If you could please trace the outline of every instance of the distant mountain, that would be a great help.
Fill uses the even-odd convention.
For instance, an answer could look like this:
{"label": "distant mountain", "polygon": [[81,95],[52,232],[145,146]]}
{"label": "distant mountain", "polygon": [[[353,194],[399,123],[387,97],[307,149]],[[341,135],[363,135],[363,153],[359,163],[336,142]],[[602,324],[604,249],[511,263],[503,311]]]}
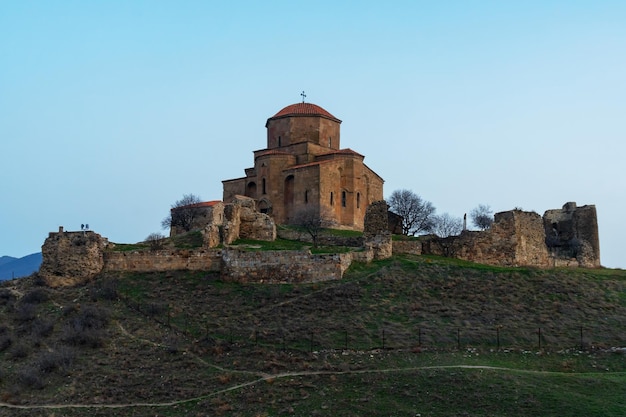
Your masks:
{"label": "distant mountain", "polygon": [[0,259],[0,266],[1,266],[7,263],[12,262],[18,259],[10,256],[1,256]]}
{"label": "distant mountain", "polygon": [[42,253],[35,253],[21,258],[16,258],[8,256],[4,256],[0,257],[0,280],[4,280],[21,277],[28,276],[37,271],[38,271],[42,261]]}

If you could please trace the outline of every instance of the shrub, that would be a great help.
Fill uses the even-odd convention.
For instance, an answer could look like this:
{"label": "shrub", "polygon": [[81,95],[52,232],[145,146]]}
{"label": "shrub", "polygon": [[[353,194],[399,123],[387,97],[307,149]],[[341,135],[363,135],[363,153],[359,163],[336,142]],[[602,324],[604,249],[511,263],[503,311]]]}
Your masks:
{"label": "shrub", "polygon": [[31,328],[31,332],[34,336],[39,337],[47,337],[51,335],[54,329],[54,321],[44,319],[36,318],[32,324]]}
{"label": "shrub", "polygon": [[167,304],[151,303],[146,303],[141,309],[141,311],[145,313],[147,315],[152,317],[159,316],[164,316],[167,311]]}
{"label": "shrub", "polygon": [[48,300],[49,298],[49,294],[47,290],[43,288],[37,288],[30,291],[23,296],[21,302],[31,304],[39,304]]}
{"label": "shrub", "polygon": [[45,383],[43,379],[40,374],[40,371],[36,368],[31,366],[27,366],[16,373],[17,381],[20,385],[26,388],[38,389],[39,390],[45,388]]}
{"label": "shrub", "polygon": [[93,301],[102,300],[114,301],[118,299],[118,285],[116,280],[112,279],[105,279],[105,280],[97,282],[95,286],[91,289],[91,298]]}
{"label": "shrub", "polygon": [[9,289],[3,288],[1,289],[0,290],[0,304],[5,305],[9,303],[15,299],[15,296]]}
{"label": "shrub", "polygon": [[36,368],[45,373],[50,373],[58,370],[63,371],[68,371],[75,359],[75,353],[72,349],[62,346],[53,351],[46,351],[37,357],[34,362]]}
{"label": "shrub", "polygon": [[101,330],[108,324],[109,318],[109,312],[95,306],[88,305],[78,312],[76,317],[71,318],[65,325],[63,331],[62,340],[70,345],[79,346],[86,346],[94,348],[101,347],[104,343],[104,332]]}
{"label": "shrub", "polygon": [[33,286],[43,287],[47,285],[47,284],[44,278],[37,273],[36,273],[32,275],[32,280]]}
{"label": "shrub", "polygon": [[19,341],[17,342],[12,344],[11,349],[10,347],[9,353],[10,357],[14,359],[21,359],[27,357],[30,351],[30,348],[23,341]]}
{"label": "shrub", "polygon": [[11,336],[7,334],[3,334],[1,335],[0,336],[0,352],[2,352],[8,349],[13,344],[13,340]]}
{"label": "shrub", "polygon": [[151,233],[145,240],[145,242],[149,244],[151,250],[159,250],[163,248],[165,242],[166,236],[160,233]]}
{"label": "shrub", "polygon": [[36,317],[37,309],[35,305],[28,303],[21,303],[16,306],[14,315],[15,319],[19,322],[28,322],[34,320]]}

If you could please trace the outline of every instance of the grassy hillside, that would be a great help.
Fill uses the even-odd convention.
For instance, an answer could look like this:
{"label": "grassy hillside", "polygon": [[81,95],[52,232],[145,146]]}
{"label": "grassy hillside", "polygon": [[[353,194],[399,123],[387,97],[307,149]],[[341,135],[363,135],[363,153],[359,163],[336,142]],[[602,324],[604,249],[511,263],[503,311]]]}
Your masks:
{"label": "grassy hillside", "polygon": [[461,416],[619,416],[626,415],[626,353],[616,347],[626,347],[626,270],[547,270],[491,267],[438,258],[405,256],[351,267],[343,281],[301,285],[264,285],[224,283],[217,276],[198,273],[104,275],[89,285],[60,290],[45,289],[35,277],[1,283],[0,298],[0,415],[23,416],[155,416],[272,416],[279,415],[322,416],[384,415]]}

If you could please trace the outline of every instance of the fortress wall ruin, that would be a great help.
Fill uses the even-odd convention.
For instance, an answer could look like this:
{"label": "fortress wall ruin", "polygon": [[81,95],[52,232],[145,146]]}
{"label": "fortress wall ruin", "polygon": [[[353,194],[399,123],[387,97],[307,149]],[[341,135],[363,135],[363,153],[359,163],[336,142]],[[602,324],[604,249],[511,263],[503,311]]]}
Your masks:
{"label": "fortress wall ruin", "polygon": [[404,241],[402,240],[398,241],[394,240],[392,243],[393,250],[392,250],[394,254],[401,254],[422,255],[422,240],[408,240]]}
{"label": "fortress wall ruin", "polygon": [[537,213],[514,210],[495,214],[493,226],[486,231],[463,231],[461,235],[445,238],[430,237],[425,239],[422,246],[422,253],[453,257],[474,262],[503,266],[533,266],[544,267],[551,266],[551,260],[545,244],[545,237],[542,218]]}
{"label": "fortress wall ruin", "polygon": [[104,252],[104,259],[103,272],[112,271],[141,272],[155,272],[175,270],[182,270],[216,272],[220,272],[221,258],[221,250],[211,249],[182,250],[175,250],[139,251],[125,252]]}
{"label": "fortress wall ruin", "polygon": [[[77,285],[90,280],[103,271],[153,272],[179,270],[198,270],[210,272],[220,272],[222,279],[236,282],[291,283],[314,282],[340,279],[353,261],[366,262],[391,257],[392,253],[427,254],[446,256],[489,265],[546,267],[559,266],[600,267],[596,211],[594,206],[576,207],[575,203],[567,203],[562,210],[549,210],[543,218],[536,213],[516,210],[497,213],[491,228],[484,231],[464,231],[458,236],[443,238],[432,236],[423,237],[418,240],[393,241],[386,227],[385,204],[372,204],[371,223],[377,227],[365,228],[362,248],[353,252],[318,255],[307,251],[247,251],[231,247],[220,249],[199,248],[191,250],[177,249],[118,252],[106,250],[110,245],[107,239],[92,231],[66,232],[61,227],[58,233],[50,233],[42,248],[43,260],[39,274],[50,287]],[[275,234],[274,226],[255,217],[250,223],[259,225],[249,230],[261,229],[264,239]],[[240,228],[239,222],[232,222],[236,229]],[[246,216],[234,216],[244,222]]]}
{"label": "fortress wall ruin", "polygon": [[264,283],[293,283],[316,282],[341,279],[346,269],[351,265],[353,258],[352,253],[330,254],[312,254],[308,251],[244,251],[236,249],[223,249],[222,254],[222,267],[221,274],[223,280],[245,283],[251,282]]}

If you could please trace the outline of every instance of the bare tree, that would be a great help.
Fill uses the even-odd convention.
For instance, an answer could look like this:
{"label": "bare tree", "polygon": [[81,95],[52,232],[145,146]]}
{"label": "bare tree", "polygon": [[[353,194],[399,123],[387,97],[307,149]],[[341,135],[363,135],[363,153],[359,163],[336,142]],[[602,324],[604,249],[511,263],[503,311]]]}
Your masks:
{"label": "bare tree", "polygon": [[486,230],[490,228],[494,220],[492,211],[489,205],[484,205],[480,204],[470,212],[470,217],[474,225],[475,226],[482,230]]}
{"label": "bare tree", "polygon": [[170,214],[162,220],[161,224],[163,229],[175,227],[179,227],[186,231],[190,231],[194,220],[199,212],[192,206],[201,202],[203,202],[199,196],[192,194],[185,194],[181,199],[176,201],[171,207]]}
{"label": "bare tree", "polygon": [[434,218],[435,208],[429,201],[423,200],[420,196],[409,190],[395,190],[387,201],[388,201],[391,211],[402,217],[402,232],[406,235],[414,235],[420,232],[430,232],[434,225]]}
{"label": "bare tree", "polygon": [[297,211],[294,216],[292,223],[297,226],[301,227],[311,238],[314,247],[317,247],[319,237],[323,230],[324,229],[333,227],[335,223],[324,211],[320,212],[318,209],[311,205],[309,205]]}
{"label": "bare tree", "polygon": [[434,233],[438,236],[444,238],[446,237],[459,235],[463,229],[463,221],[461,218],[453,217],[447,213],[438,216],[434,216],[434,225],[432,231]]}
{"label": "bare tree", "polygon": [[150,234],[146,237],[145,242],[149,244],[151,250],[155,250],[162,249],[166,238],[163,234],[155,232]]}

